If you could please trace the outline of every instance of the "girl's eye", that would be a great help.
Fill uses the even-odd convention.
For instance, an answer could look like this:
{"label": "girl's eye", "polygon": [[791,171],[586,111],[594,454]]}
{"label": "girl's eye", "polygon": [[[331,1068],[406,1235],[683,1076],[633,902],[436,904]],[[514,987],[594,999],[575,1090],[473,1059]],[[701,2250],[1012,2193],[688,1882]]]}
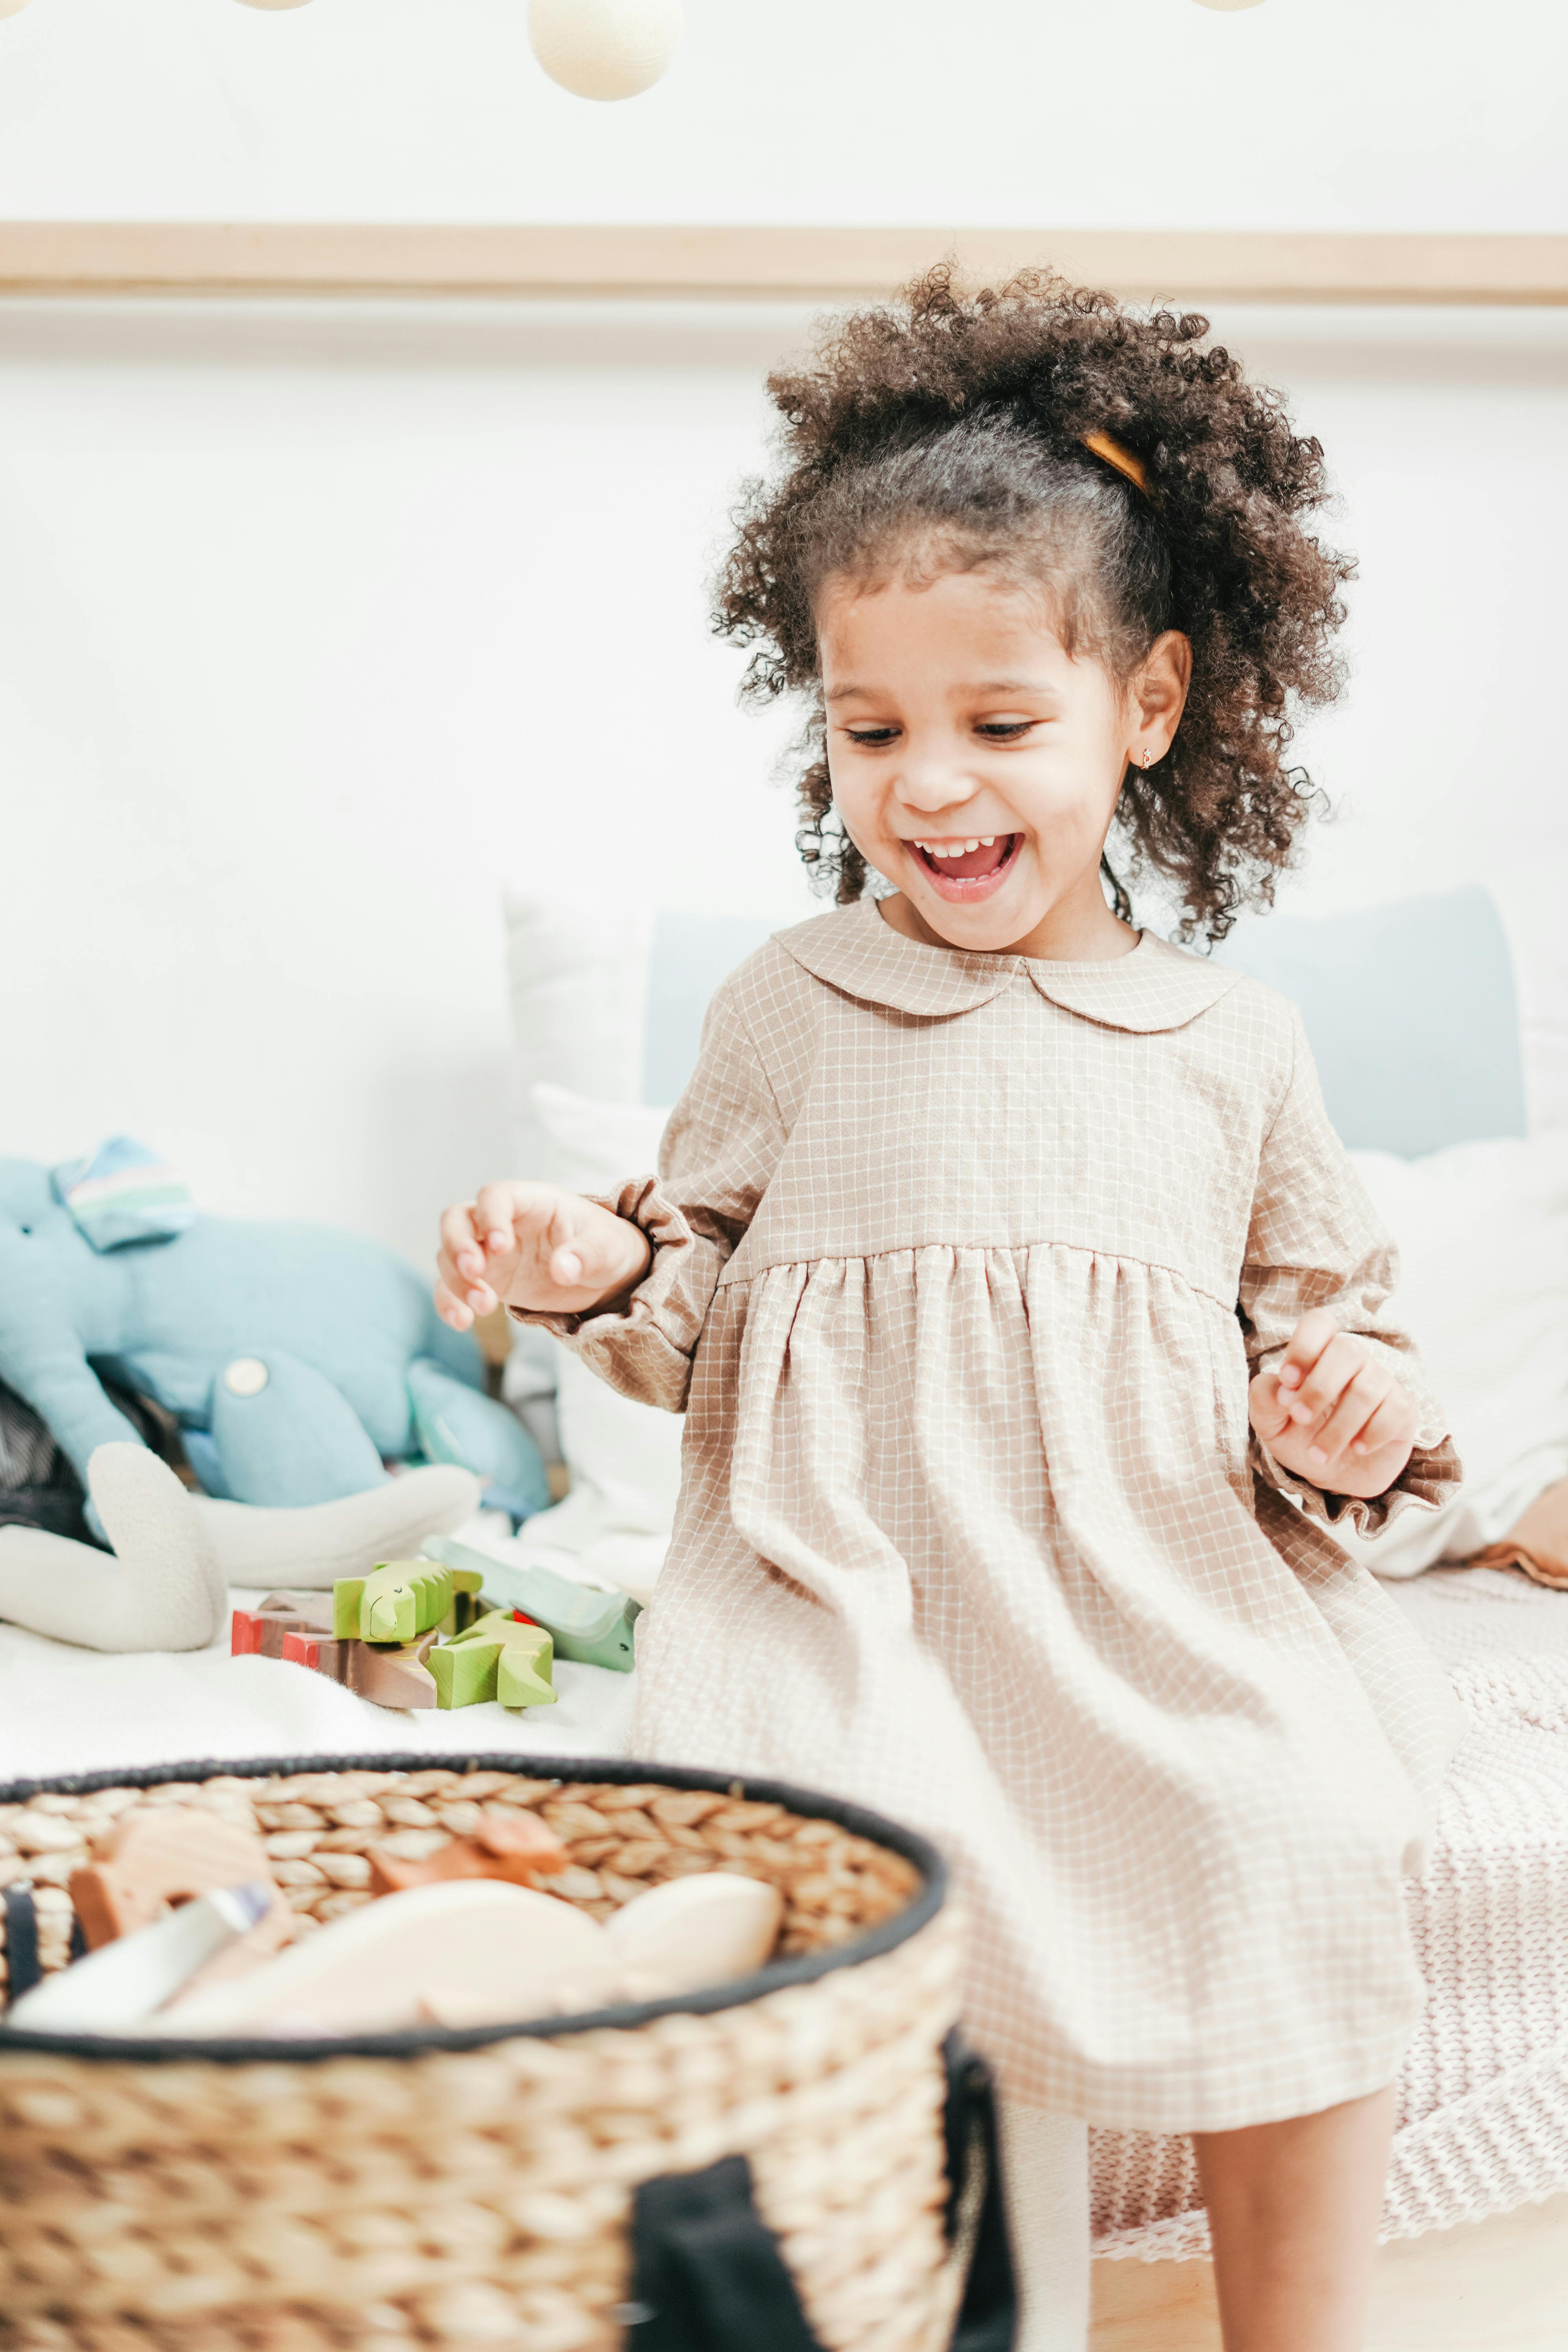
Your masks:
{"label": "girl's eye", "polygon": [[891,741],[899,731],[891,726],[861,730],[852,728],[846,730],[851,741],[857,744],[877,746]]}
{"label": "girl's eye", "polygon": [[1032,719],[1010,722],[982,722],[975,730],[986,740],[1003,741],[1018,740],[1029,731],[1037,723]]}

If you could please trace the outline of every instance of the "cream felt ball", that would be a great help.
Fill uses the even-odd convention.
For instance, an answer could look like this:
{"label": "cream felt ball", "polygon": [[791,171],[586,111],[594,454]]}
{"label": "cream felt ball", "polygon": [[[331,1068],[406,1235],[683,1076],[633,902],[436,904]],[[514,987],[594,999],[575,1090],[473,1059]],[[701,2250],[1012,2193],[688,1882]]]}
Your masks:
{"label": "cream felt ball", "polygon": [[1197,4],[1212,10],[1235,11],[1254,7],[1262,4],[1262,0],[1197,0]]}
{"label": "cream felt ball", "polygon": [[255,8],[272,9],[286,9],[306,5],[306,0],[242,0],[242,4]]}
{"label": "cream felt ball", "polygon": [[28,4],[28,0],[0,0],[0,19],[19,14]]}
{"label": "cream felt ball", "polygon": [[600,101],[630,98],[650,88],[667,71],[682,29],[682,0],[530,0],[529,36],[536,58],[552,79],[574,95]]}

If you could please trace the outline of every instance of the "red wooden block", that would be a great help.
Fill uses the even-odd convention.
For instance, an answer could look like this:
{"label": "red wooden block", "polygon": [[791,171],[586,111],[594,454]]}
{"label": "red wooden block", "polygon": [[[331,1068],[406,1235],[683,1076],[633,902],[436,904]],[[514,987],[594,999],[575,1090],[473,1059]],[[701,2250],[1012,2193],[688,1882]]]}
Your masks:
{"label": "red wooden block", "polygon": [[231,1618],[231,1655],[259,1654],[261,1651],[263,1624],[258,1613],[236,1608]]}

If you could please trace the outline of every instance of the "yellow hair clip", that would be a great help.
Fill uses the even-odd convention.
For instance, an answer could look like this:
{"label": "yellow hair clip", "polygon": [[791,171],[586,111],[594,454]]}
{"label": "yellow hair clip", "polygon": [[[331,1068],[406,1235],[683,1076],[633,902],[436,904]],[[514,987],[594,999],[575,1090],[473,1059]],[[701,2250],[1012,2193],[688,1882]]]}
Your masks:
{"label": "yellow hair clip", "polygon": [[1121,444],[1105,432],[1097,431],[1082,436],[1082,446],[1110,465],[1147,496],[1149,487],[1147,470],[1142,462]]}

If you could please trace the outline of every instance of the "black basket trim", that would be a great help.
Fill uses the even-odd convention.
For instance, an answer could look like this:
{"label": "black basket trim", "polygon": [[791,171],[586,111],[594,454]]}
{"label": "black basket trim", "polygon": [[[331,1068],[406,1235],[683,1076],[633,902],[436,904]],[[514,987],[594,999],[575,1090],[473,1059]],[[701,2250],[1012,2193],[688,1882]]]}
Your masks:
{"label": "black basket trim", "polygon": [[843,1968],[858,1966],[897,1948],[925,1927],[944,1905],[948,1888],[948,1867],[937,1849],[921,1835],[862,1807],[775,1780],[630,1759],[521,1756],[516,1752],[448,1755],[413,1753],[213,1759],[15,1781],[0,1786],[0,1804],[25,1801],[41,1793],[88,1794],[98,1789],[352,1770],[502,1770],[521,1779],[632,1785],[650,1781],[668,1790],[712,1792],[741,1801],[776,1803],[803,1819],[823,1819],[902,1856],[921,1874],[922,1885],[905,1909],[862,1935],[816,1955],[774,1962],[750,1975],[694,1994],[651,2002],[621,2004],[575,2015],[459,2029],[424,2027],[388,2033],[301,2039],[50,2034],[0,2027],[0,2052],[60,2053],[105,2063],[323,2062],[352,2056],[399,2058],[481,2048],[516,2038],[555,2039],[606,2028],[631,2030],[669,2014],[712,2014],[751,2003],[785,1987],[814,1982]]}

